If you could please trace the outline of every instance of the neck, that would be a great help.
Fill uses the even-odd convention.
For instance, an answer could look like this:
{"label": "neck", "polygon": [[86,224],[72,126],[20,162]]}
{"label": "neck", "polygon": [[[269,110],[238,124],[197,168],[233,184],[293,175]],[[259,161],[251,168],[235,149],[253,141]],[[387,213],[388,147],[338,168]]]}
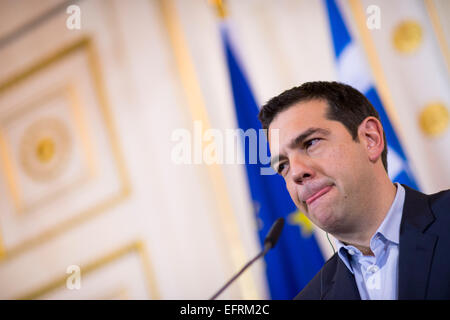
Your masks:
{"label": "neck", "polygon": [[374,255],[370,248],[370,240],[385,218],[395,198],[396,192],[396,187],[390,180],[386,174],[380,181],[375,181],[370,186],[371,191],[366,193],[371,196],[363,202],[367,203],[357,214],[354,220],[354,224],[349,228],[348,232],[335,235],[335,237],[345,244],[352,245],[360,250],[365,255]]}

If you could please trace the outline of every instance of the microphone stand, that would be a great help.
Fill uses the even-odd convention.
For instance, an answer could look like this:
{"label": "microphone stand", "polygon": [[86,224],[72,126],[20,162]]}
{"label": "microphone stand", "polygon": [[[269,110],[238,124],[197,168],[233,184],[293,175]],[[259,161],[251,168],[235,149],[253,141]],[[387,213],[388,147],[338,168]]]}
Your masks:
{"label": "microphone stand", "polygon": [[208,300],[215,300],[232,282],[237,278],[251,265],[260,258],[264,256],[272,247],[271,243],[266,243],[266,244],[263,251],[262,251],[251,260],[237,273],[215,294]]}

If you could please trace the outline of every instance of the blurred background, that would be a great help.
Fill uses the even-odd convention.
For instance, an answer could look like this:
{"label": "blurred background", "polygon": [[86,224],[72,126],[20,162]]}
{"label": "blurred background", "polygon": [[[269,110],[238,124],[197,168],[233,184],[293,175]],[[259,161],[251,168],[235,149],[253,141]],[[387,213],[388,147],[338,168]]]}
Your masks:
{"label": "blurred background", "polygon": [[[450,187],[450,84],[449,79],[450,1],[444,0],[227,0],[79,0],[0,0],[0,299],[207,299],[261,248],[261,242],[276,217],[286,217],[286,226],[278,245],[219,297],[229,299],[292,299],[334,252],[325,235],[288,201],[280,177],[261,178],[248,163],[219,161],[214,144],[233,129],[258,129],[256,118],[258,107],[280,92],[308,81],[322,80],[347,82],[368,96],[380,113],[388,137],[390,177],[429,194]],[[235,151],[243,154],[242,142]]]}

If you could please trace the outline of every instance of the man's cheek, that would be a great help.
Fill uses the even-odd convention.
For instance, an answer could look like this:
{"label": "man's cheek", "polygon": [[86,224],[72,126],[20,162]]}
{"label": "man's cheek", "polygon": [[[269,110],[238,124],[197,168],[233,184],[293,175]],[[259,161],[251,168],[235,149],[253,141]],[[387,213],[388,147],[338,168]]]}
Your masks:
{"label": "man's cheek", "polygon": [[286,185],[287,189],[292,200],[297,207],[299,207],[300,204],[299,203],[298,197],[295,191],[295,189],[289,187],[289,185]]}
{"label": "man's cheek", "polygon": [[306,212],[307,207],[306,209],[305,203],[304,203],[300,200],[296,191],[292,192],[290,192],[290,195],[292,200],[298,209],[304,212]]}

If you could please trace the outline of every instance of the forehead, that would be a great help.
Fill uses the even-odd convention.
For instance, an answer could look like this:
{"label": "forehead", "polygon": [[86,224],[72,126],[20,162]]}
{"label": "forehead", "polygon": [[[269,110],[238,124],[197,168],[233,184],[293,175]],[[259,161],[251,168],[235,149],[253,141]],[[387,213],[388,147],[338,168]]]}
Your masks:
{"label": "forehead", "polygon": [[292,131],[299,132],[307,129],[310,127],[320,127],[329,126],[332,121],[326,118],[326,114],[328,109],[328,105],[326,101],[322,100],[309,100],[311,101],[302,102],[295,104],[282,111],[274,118],[269,127],[269,134],[274,129],[278,129],[280,137]]}

